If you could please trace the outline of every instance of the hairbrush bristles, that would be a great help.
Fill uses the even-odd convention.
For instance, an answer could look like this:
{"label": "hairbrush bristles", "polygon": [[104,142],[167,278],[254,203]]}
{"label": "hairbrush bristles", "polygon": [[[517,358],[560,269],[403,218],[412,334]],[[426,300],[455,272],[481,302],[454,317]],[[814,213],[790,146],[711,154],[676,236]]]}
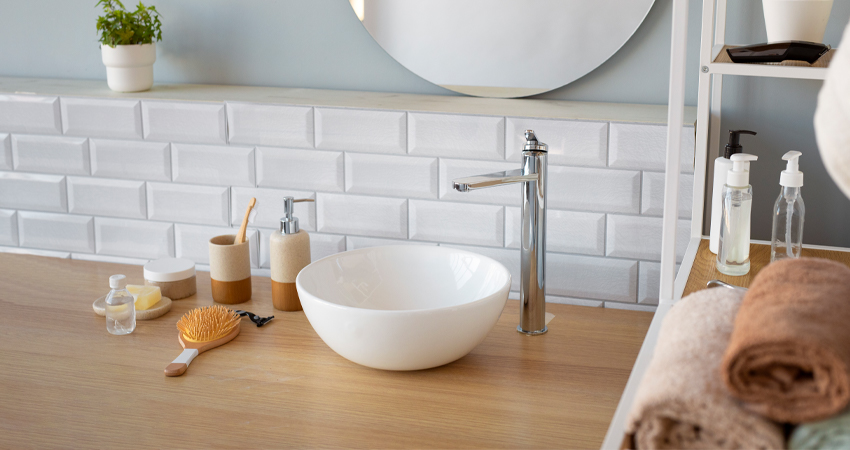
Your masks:
{"label": "hairbrush bristles", "polygon": [[239,324],[241,317],[233,311],[221,305],[214,305],[194,309],[184,314],[177,323],[177,327],[181,332],[184,339],[193,342],[206,342],[218,339],[228,335]]}

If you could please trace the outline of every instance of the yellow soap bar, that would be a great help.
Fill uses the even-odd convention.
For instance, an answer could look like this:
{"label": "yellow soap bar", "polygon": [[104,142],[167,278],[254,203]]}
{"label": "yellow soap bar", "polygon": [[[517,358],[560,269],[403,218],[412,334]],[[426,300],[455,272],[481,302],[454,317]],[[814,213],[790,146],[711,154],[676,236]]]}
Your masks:
{"label": "yellow soap bar", "polygon": [[162,299],[160,287],[156,286],[136,285],[127,285],[126,288],[135,298],[135,310],[147,310],[159,302]]}

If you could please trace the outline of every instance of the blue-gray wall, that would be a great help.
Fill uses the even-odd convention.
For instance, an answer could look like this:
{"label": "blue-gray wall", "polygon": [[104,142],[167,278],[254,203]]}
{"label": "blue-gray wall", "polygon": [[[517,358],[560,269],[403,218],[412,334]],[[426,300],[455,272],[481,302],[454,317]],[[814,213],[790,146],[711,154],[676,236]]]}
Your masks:
{"label": "blue-gray wall", "polygon": [[[398,64],[377,45],[355,17],[346,0],[152,0],[163,15],[164,33],[154,74],[157,82],[255,85],[456,95],[419,78]],[[789,149],[803,150],[801,165],[807,176],[803,194],[807,207],[805,243],[850,247],[850,203],[830,181],[816,150],[812,119],[821,82],[811,81],[725,77],[724,90],[723,129],[748,128],[759,131],[759,136],[746,141],[744,149],[761,157],[753,167],[752,183],[754,187],[753,238],[769,240],[773,202],[779,191],[778,178],[783,166],[780,156]],[[105,79],[94,25],[98,13],[93,0],[0,0],[0,76],[28,76],[54,78]],[[539,96],[548,99],[660,104],[666,103],[668,85],[671,0],[659,0],[631,40],[605,64],[570,85]],[[728,42],[753,43],[766,41],[760,0],[729,0]],[[687,104],[696,105],[701,0],[690,0],[690,14]],[[850,1],[836,0],[824,41],[836,47],[850,16]]]}

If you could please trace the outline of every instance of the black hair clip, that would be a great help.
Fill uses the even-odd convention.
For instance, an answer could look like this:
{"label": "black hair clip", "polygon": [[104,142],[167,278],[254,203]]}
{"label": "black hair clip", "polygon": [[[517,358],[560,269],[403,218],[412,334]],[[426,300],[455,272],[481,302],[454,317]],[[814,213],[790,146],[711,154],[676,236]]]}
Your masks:
{"label": "black hair clip", "polygon": [[270,321],[275,317],[271,316],[264,318],[250,312],[242,310],[234,310],[235,313],[241,316],[246,316],[259,327],[261,327]]}

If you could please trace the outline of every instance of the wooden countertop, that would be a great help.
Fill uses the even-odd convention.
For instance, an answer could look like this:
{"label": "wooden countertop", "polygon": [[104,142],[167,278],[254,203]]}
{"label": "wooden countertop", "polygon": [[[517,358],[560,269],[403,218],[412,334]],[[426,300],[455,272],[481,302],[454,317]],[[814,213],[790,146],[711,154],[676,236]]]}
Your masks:
{"label": "wooden countertop", "polygon": [[[716,279],[737,286],[748,287],[758,272],[770,262],[770,245],[750,243],[750,256],[751,268],[749,273],[743,276],[730,276],[720,273],[716,268],[716,255],[709,250],[709,239],[701,239],[686,286],[683,292],[683,297],[705,288],[707,282]],[[814,257],[835,260],[850,266],[850,252],[819,249],[803,248],[802,257]]]}
{"label": "wooden countertop", "polygon": [[103,318],[92,313],[91,303],[106,292],[110,274],[125,273],[131,283],[142,283],[142,267],[0,253],[0,448],[92,447],[199,448],[222,447],[255,448],[283,447],[456,448],[480,447],[599,448],[653,315],[649,313],[551,304],[547,307],[555,316],[546,335],[533,338],[517,334],[518,302],[512,300],[487,338],[467,356],[443,367],[417,372],[388,372],[361,367],[337,355],[318,338],[302,312],[288,313],[272,310],[269,278],[253,277],[254,299],[237,307],[276,319],[260,329],[244,319],[241,334],[230,343],[198,356],[183,377],[165,378],[163,370],[180,352],[175,323],[187,309],[212,303],[208,273],[198,272],[198,295],[174,302],[173,310],[159,319],[139,322],[135,331],[126,337],[107,334]]}

